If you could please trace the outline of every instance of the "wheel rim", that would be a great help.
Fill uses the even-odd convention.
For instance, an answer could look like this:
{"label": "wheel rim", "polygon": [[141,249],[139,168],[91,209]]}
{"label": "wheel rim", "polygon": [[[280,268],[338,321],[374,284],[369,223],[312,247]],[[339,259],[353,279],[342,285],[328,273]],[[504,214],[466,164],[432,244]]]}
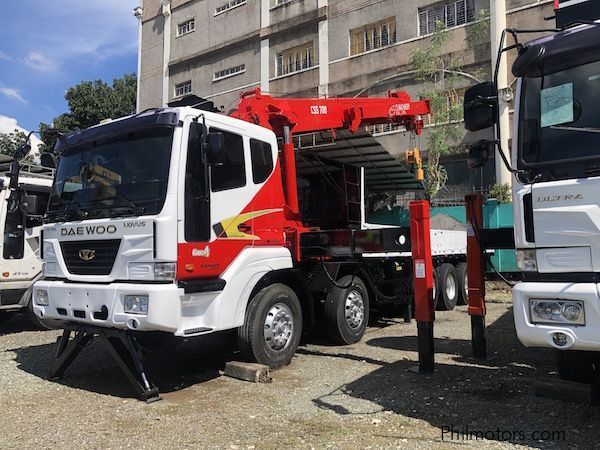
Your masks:
{"label": "wheel rim", "polygon": [[362,294],[357,290],[354,289],[348,292],[347,297],[345,301],[345,309],[344,313],[347,324],[353,329],[359,328],[363,322],[364,318],[364,302]]}
{"label": "wheel rim", "polygon": [[445,287],[447,298],[453,300],[456,296],[457,290],[455,277],[450,274],[446,277],[446,280]]}
{"label": "wheel rim", "polygon": [[282,303],[277,303],[272,306],[266,316],[264,326],[264,335],[265,341],[269,347],[273,350],[279,351],[285,348],[289,343],[294,330],[293,329],[293,317],[291,311],[288,306]]}

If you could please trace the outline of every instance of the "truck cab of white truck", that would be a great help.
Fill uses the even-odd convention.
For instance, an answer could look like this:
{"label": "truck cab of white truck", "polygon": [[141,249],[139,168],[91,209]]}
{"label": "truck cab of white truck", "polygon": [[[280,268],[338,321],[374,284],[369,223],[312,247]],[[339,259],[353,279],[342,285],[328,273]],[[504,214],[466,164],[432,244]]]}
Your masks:
{"label": "truck cab of white truck", "polygon": [[[32,284],[41,277],[42,265],[39,255],[40,232],[42,224],[41,220],[28,216],[16,197],[29,203],[29,209],[36,209],[39,216],[45,212],[53,177],[53,170],[36,164],[23,164],[16,188],[11,191],[10,184],[9,167],[13,159],[0,155],[3,159],[0,163],[0,234],[2,238],[0,242],[0,323],[10,318],[12,313],[31,309]],[[37,325],[45,328],[48,324],[41,321],[32,312],[31,317]]]}
{"label": "truck cab of white truck", "polygon": [[[526,346],[556,348],[559,371],[562,377],[573,381],[600,383],[600,56],[600,24],[591,22],[582,24],[580,14],[578,23],[523,45],[516,43],[519,53],[511,69],[517,78],[511,161],[515,240],[518,265],[522,273],[522,280],[513,287],[514,319],[518,338]],[[480,129],[495,122],[495,87],[493,83],[476,86],[465,95],[465,122],[468,129]],[[471,148],[472,166],[483,164],[497,143],[482,141]],[[530,31],[506,30],[517,40],[520,35]]]}

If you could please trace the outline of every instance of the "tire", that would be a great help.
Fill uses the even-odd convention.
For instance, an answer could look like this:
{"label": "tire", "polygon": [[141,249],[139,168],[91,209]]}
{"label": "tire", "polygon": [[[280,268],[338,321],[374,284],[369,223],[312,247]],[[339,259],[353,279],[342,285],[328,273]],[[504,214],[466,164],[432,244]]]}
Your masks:
{"label": "tire", "polygon": [[338,280],[337,283],[342,286],[346,286],[352,283],[348,288],[341,288],[334,285],[328,294],[325,304],[325,315],[327,323],[327,332],[332,341],[337,344],[343,345],[352,344],[360,341],[365,333],[369,318],[369,298],[367,289],[363,281],[358,276],[347,275]]}
{"label": "tire", "polygon": [[468,290],[467,292],[468,284],[468,280],[467,267],[466,263],[462,262],[457,265],[455,269],[458,286],[458,305],[468,305]]}
{"label": "tire", "polygon": [[5,311],[0,311],[0,325],[6,323],[11,317],[13,315]]}
{"label": "tire", "polygon": [[259,291],[251,300],[246,311],[244,325],[238,329],[238,337],[242,356],[246,359],[267,365],[272,369],[277,369],[289,364],[297,349],[302,334],[302,312],[300,303],[294,291],[286,285],[277,283],[266,287]]}
{"label": "tire", "polygon": [[454,267],[448,263],[444,263],[436,269],[439,283],[439,298],[437,304],[438,310],[453,310],[457,303],[459,292],[456,274]]}
{"label": "tire", "polygon": [[33,301],[30,297],[29,303],[27,307],[28,313],[29,318],[35,327],[42,331],[62,328],[63,324],[63,321],[57,320],[49,320],[51,319],[46,320],[39,318],[35,313],[33,309]]}
{"label": "tire", "polygon": [[439,277],[437,271],[437,267],[436,269],[434,266],[432,275],[433,281],[432,287],[433,307],[434,311],[439,309],[438,308],[439,294],[440,290],[439,281]]}
{"label": "tire", "polygon": [[600,384],[600,354],[596,352],[569,350],[565,351],[555,350],[559,375],[561,379],[576,382],[596,385]]}

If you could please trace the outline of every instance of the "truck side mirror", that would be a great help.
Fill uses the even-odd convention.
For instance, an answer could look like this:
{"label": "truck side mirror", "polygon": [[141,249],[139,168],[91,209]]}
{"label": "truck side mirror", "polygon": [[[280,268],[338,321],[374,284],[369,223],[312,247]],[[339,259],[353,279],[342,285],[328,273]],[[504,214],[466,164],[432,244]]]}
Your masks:
{"label": "truck side mirror", "polygon": [[27,194],[22,197],[21,204],[23,211],[26,215],[38,215],[42,212],[39,211],[42,203],[38,195],[32,194]]}
{"label": "truck side mirror", "polygon": [[478,168],[483,166],[494,154],[496,143],[495,141],[485,140],[480,140],[476,142],[467,146],[468,150],[467,164],[470,169]]}
{"label": "truck side mirror", "polygon": [[16,190],[18,187],[18,183],[20,170],[20,166],[18,162],[18,161],[15,160],[11,162],[9,171],[8,176],[10,181],[9,182],[9,188],[12,190]]}
{"label": "truck side mirror", "polygon": [[56,156],[52,153],[48,152],[45,152],[40,154],[40,162],[43,167],[55,169],[56,167],[57,160]]}
{"label": "truck side mirror", "polygon": [[222,164],[223,160],[224,136],[222,132],[210,132],[206,135],[206,139],[204,143],[204,150],[206,157],[207,164],[212,166]]}
{"label": "truck side mirror", "polygon": [[497,120],[496,115],[498,100],[498,96],[496,84],[492,82],[483,82],[470,87],[465,91],[464,102],[464,116],[465,128],[470,131],[478,131],[489,127],[495,124]]}

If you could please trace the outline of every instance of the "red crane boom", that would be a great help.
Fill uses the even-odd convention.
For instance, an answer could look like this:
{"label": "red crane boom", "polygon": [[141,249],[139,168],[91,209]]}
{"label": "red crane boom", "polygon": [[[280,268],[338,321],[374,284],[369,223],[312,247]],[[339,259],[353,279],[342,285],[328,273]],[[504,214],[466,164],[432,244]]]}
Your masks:
{"label": "red crane boom", "polygon": [[404,125],[407,130],[420,134],[423,125],[422,116],[430,113],[429,100],[412,101],[409,95],[402,91],[388,91],[388,97],[370,98],[277,98],[261,93],[260,88],[242,94],[237,108],[230,116],[272,129],[276,135],[283,138],[283,152],[284,182],[287,206],[286,217],[291,220],[300,219],[298,203],[295,157],[291,133],[303,133],[346,129],[354,133],[362,126],[389,123]]}

